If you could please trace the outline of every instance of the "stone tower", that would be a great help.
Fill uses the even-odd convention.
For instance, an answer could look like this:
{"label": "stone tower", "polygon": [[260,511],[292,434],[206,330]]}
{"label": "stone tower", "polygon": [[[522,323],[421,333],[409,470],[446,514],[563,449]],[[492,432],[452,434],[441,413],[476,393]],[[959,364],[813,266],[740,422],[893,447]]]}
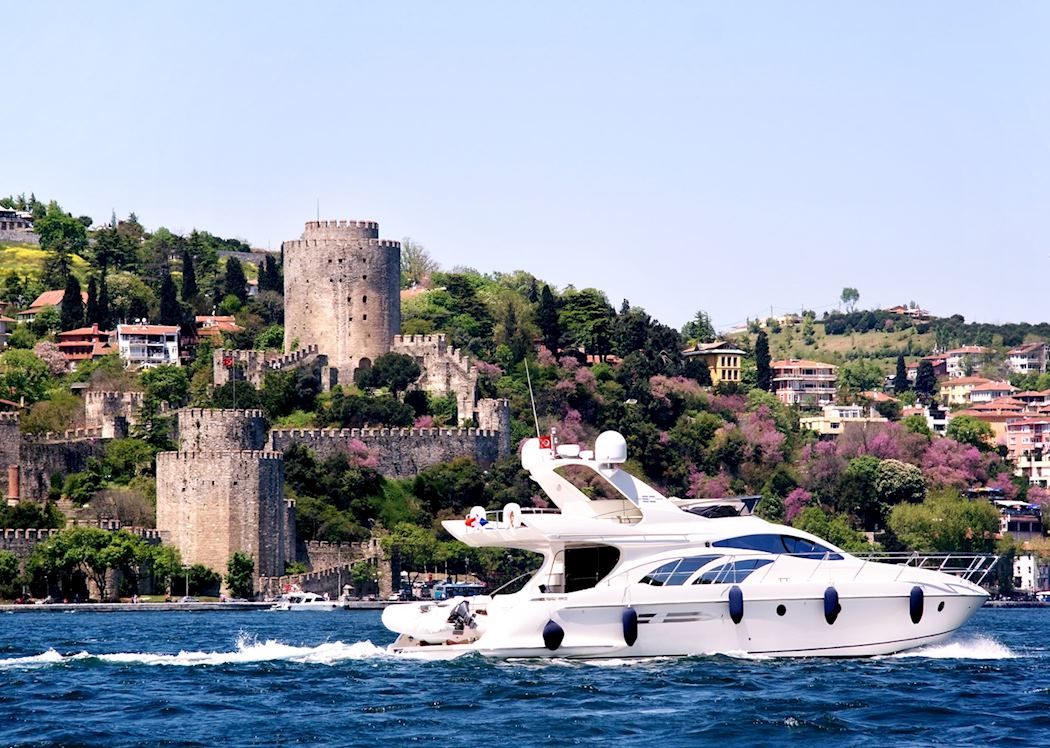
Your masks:
{"label": "stone tower", "polygon": [[367,221],[308,221],[300,240],[284,241],[285,352],[314,345],[329,358],[329,381],[325,384],[352,383],[355,370],[370,367],[375,358],[390,351],[393,339],[400,331],[400,242],[378,239],[378,223]]}
{"label": "stone tower", "polygon": [[284,474],[282,453],[266,451],[267,427],[261,410],[216,410],[191,408],[178,411],[180,451],[157,454],[157,526],[166,540],[179,548],[183,561],[190,564],[200,563],[224,575],[227,562],[237,550],[254,558],[256,576],[276,576],[283,573],[289,550],[288,533],[294,531],[294,509],[283,497]]}

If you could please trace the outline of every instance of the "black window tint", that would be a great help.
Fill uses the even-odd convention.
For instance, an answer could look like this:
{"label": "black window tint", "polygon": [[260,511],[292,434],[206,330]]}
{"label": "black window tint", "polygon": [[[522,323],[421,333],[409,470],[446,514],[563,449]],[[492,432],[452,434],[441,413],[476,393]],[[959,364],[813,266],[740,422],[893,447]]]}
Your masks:
{"label": "black window tint", "polygon": [[666,584],[668,579],[682,559],[676,559],[672,561],[664,564],[652,571],[640,580],[640,583],[649,584],[655,586],[662,586]]}
{"label": "black window tint", "polygon": [[713,542],[711,546],[737,548],[776,554],[785,553],[785,548],[780,535],[770,534],[756,534],[721,540]]}
{"label": "black window tint", "polygon": [[674,571],[671,573],[666,582],[667,585],[684,585],[692,575],[694,573],[701,568],[711,562],[717,560],[720,556],[696,556],[682,559]]}
{"label": "black window tint", "polygon": [[788,553],[799,555],[804,558],[817,559],[841,560],[841,555],[822,545],[811,540],[785,535],[783,541],[785,548]]}
{"label": "black window tint", "polygon": [[718,566],[702,573],[693,584],[733,584],[741,582],[757,569],[773,563],[771,559],[745,559]]}

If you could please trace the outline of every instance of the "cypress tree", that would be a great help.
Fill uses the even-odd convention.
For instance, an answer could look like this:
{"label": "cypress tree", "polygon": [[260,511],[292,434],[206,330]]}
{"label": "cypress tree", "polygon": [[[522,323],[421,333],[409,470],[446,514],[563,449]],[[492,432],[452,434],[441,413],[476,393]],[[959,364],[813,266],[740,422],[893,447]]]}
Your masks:
{"label": "cypress tree", "polygon": [[897,357],[895,376],[893,382],[893,389],[896,394],[904,393],[909,386],[906,367],[903,354]]}
{"label": "cypress tree", "polygon": [[98,325],[103,329],[108,329],[112,328],[113,322],[111,318],[110,306],[108,288],[106,277],[106,268],[103,264],[100,274],[97,308]]}
{"label": "cypress tree", "polygon": [[188,248],[183,248],[181,257],[182,271],[182,297],[183,301],[188,302],[197,296],[199,292],[192,255]]}
{"label": "cypress tree", "polygon": [[549,286],[545,284],[541,291],[536,317],[536,323],[540,330],[543,343],[552,353],[558,353],[561,334],[558,316],[557,303]]}
{"label": "cypress tree", "polygon": [[61,330],[65,331],[75,329],[83,325],[84,317],[84,306],[82,292],[79,282],[73,274],[69,273],[66,279],[66,285],[60,306],[61,318]]}
{"label": "cypress tree", "polygon": [[182,311],[176,293],[175,285],[170,273],[165,273],[163,277],[160,294],[159,319],[159,323],[163,325],[177,325],[181,324],[182,318]]}
{"label": "cypress tree", "polygon": [[246,279],[241,262],[232,256],[227,258],[224,288],[224,295],[233,295],[243,302],[247,299]]}
{"label": "cypress tree", "polygon": [[90,325],[98,322],[98,293],[96,281],[93,274],[89,279],[87,304],[85,314],[85,320],[86,324]]}
{"label": "cypress tree", "polygon": [[769,391],[771,387],[772,374],[771,369],[771,359],[769,351],[768,337],[764,330],[759,330],[755,345],[756,375],[756,384],[758,388],[765,391]]}
{"label": "cypress tree", "polygon": [[929,403],[936,391],[937,385],[936,375],[931,362],[926,360],[922,360],[919,365],[914,388],[916,393],[924,403]]}

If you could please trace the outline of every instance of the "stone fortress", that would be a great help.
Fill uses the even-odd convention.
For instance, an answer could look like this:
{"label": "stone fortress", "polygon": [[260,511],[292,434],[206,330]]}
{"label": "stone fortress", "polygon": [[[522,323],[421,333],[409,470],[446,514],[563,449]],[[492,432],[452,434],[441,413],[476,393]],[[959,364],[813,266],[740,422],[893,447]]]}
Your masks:
{"label": "stone fortress", "polygon": [[[510,415],[507,400],[476,399],[477,369],[441,335],[400,336],[400,244],[378,238],[378,223],[365,221],[310,221],[299,240],[284,242],[285,351],[281,354],[222,349],[213,352],[213,376],[218,387],[234,376],[261,385],[267,373],[308,367],[319,371],[322,389],[353,384],[355,373],[390,351],[412,355],[423,371],[416,385],[435,396],[455,395],[459,422],[475,421],[479,428],[427,429],[267,429],[261,411],[185,409],[178,413],[178,450],[157,456],[157,529],[179,548],[185,563],[200,563],[223,573],[233,552],[244,551],[254,557],[260,588],[273,591],[287,561],[304,561],[314,574],[364,558],[377,562],[378,544],[301,544],[295,542],[295,504],[284,499],[283,453],[296,443],[310,447],[321,459],[350,450],[351,441],[363,443],[378,459],[378,469],[387,477],[410,477],[426,467],[464,455],[486,465],[510,452]],[[118,431],[119,407],[108,397],[99,407],[102,430]],[[312,580],[336,588],[334,575]],[[376,573],[389,580],[388,569]]]}
{"label": "stone fortress", "polygon": [[[285,501],[283,453],[294,444],[306,445],[322,459],[350,450],[351,441],[363,443],[378,459],[378,469],[387,477],[410,477],[429,466],[465,455],[485,466],[510,453],[510,414],[507,400],[477,399],[477,371],[465,355],[449,346],[444,335],[400,335],[400,244],[378,238],[378,223],[363,221],[310,221],[299,240],[285,242],[285,349],[284,353],[220,349],[213,352],[214,384],[224,385],[232,374],[261,386],[266,373],[306,368],[320,372],[322,388],[352,384],[355,372],[389,351],[411,355],[423,371],[415,386],[437,396],[455,395],[459,424],[476,422],[477,428],[268,429],[261,411],[187,408],[177,412],[177,451],[157,455],[157,527],[160,537],[178,547],[186,564],[200,563],[224,575],[231,554],[242,550],[253,557],[260,590],[278,591],[286,562],[301,561],[312,571],[305,578],[310,589],[338,594],[352,562],[364,559],[376,564],[381,584],[389,590],[390,571],[375,540],[364,543],[295,542],[295,501]],[[90,458],[101,458],[109,440],[127,436],[142,404],[143,392],[84,392],[86,428],[32,437],[20,433],[18,415],[0,413],[0,468],[7,468],[7,500],[48,498],[53,477],[83,470]]]}

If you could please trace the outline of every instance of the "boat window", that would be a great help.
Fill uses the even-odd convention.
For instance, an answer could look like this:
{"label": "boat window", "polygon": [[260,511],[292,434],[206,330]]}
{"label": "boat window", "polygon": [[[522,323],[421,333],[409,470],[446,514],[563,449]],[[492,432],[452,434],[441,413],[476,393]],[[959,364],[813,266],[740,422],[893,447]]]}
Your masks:
{"label": "boat window", "polygon": [[756,551],[773,554],[798,554],[806,558],[818,559],[841,560],[842,556],[831,549],[816,542],[794,536],[774,534],[756,534],[714,541],[711,546],[720,547],[729,547]]}
{"label": "boat window", "polygon": [[701,574],[694,582],[694,584],[719,584],[740,583],[754,571],[773,562],[769,559],[743,559],[718,566]]}
{"label": "boat window", "polygon": [[591,500],[615,500],[622,501],[625,497],[603,476],[588,466],[576,464],[568,464],[553,469],[555,473],[573,485]]}
{"label": "boat window", "polygon": [[677,586],[684,585],[690,576],[705,565],[719,558],[719,556],[700,556],[678,559],[665,563],[642,578],[639,582],[655,586]]}
{"label": "boat window", "polygon": [[565,575],[564,592],[568,593],[592,588],[614,568],[619,561],[620,551],[612,546],[592,546],[594,547],[566,548],[564,559]]}

